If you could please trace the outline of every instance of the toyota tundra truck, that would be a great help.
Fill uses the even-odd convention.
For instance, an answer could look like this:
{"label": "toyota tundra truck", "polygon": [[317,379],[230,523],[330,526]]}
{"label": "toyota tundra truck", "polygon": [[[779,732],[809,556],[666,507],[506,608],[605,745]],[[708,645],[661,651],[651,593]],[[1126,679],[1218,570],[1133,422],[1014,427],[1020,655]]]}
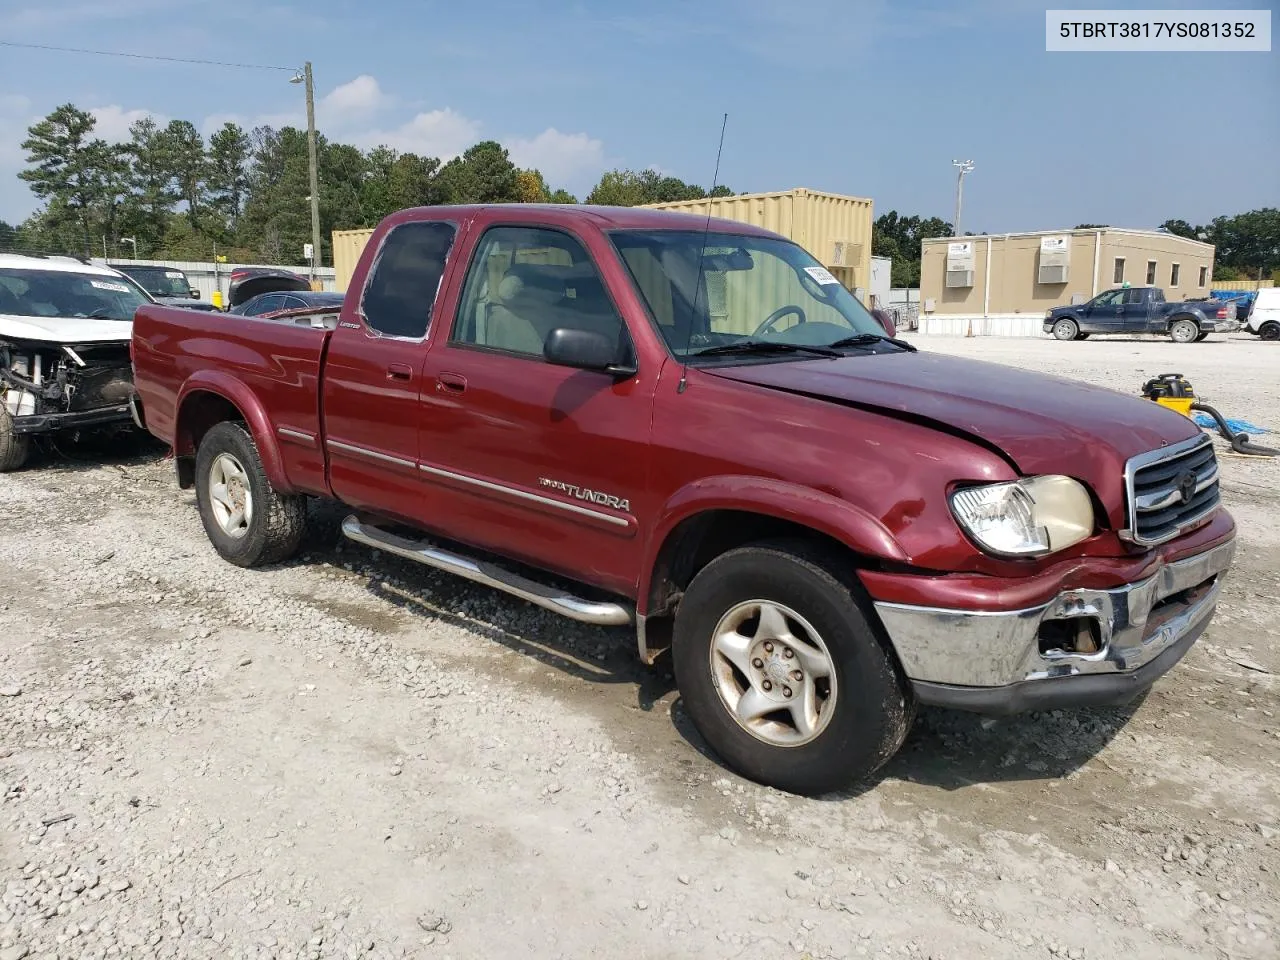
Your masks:
{"label": "toyota tundra truck", "polygon": [[282,562],[298,549],[310,497],[340,502],[350,511],[341,529],[355,543],[453,573],[584,623],[630,628],[644,663],[668,652],[685,710],[704,739],[742,775],[791,792],[824,793],[868,775],[896,752],[920,704],[996,713],[1120,704],[1136,697],[1184,656],[1208,624],[1234,550],[1235,523],[1221,504],[1214,446],[1190,419],[1144,400],[1062,379],[927,352],[890,336],[847,289],[801,246],[757,227],[661,210],[505,205],[422,208],[394,213],[372,233],[340,308],[295,311],[264,319],[144,305],[134,321],[135,415],[173,450],[179,487],[194,488],[203,528],[220,556],[244,567]]}

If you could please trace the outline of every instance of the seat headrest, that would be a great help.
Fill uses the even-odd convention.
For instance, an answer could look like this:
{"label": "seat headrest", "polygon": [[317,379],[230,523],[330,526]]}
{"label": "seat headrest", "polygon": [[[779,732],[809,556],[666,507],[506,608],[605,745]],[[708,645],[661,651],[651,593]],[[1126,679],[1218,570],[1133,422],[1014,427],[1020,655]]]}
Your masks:
{"label": "seat headrest", "polygon": [[519,299],[530,300],[547,304],[556,303],[565,296],[565,282],[557,269],[538,264],[514,264],[506,270],[498,288],[498,298],[505,303]]}

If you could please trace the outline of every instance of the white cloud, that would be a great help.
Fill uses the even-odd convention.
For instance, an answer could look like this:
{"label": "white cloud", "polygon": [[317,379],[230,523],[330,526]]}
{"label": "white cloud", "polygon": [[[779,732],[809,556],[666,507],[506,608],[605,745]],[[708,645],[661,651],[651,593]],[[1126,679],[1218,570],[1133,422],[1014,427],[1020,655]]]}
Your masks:
{"label": "white cloud", "polygon": [[506,142],[511,158],[518,166],[538,169],[552,187],[565,183],[580,183],[585,177],[598,175],[606,165],[603,142],[584,133],[564,134],[551,126],[531,139],[513,138]]}
{"label": "white cloud", "polygon": [[351,122],[368,119],[389,104],[391,100],[382,90],[376,78],[367,74],[363,74],[346,83],[340,85],[323,97],[317,106],[318,124],[322,126],[344,126]]}
{"label": "white cloud", "polygon": [[90,108],[89,112],[93,115],[96,121],[93,135],[110,143],[127,142],[130,138],[129,127],[134,123],[149,116],[153,118],[157,125],[162,127],[168,123],[168,118],[143,109],[124,110],[120,105],[110,105],[106,106]]}
{"label": "white cloud", "polygon": [[447,160],[458,155],[480,139],[481,124],[448,107],[418,114],[402,125],[391,130],[371,130],[355,135],[354,139],[360,146],[369,147],[384,144],[402,152],[412,152],[422,155]]}

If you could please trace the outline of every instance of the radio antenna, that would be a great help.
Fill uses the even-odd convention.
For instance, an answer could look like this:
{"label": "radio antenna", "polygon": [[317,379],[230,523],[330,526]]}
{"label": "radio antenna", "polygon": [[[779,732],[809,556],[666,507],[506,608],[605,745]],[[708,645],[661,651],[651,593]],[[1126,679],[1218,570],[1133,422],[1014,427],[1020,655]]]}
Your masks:
{"label": "radio antenna", "polygon": [[702,291],[706,250],[712,216],[714,199],[713,195],[718,185],[718,177],[728,115],[727,111],[723,116],[722,125],[712,183],[708,196],[708,209],[699,258],[692,314],[689,319],[681,376],[676,392],[682,394],[687,389],[688,356],[691,348],[694,321],[697,315],[698,303]]}

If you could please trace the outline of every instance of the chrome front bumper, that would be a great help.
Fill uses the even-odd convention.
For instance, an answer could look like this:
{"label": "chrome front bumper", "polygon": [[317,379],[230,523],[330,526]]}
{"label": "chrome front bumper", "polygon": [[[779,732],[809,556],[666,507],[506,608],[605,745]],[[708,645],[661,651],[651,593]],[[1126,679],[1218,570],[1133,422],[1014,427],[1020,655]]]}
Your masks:
{"label": "chrome front bumper", "polygon": [[[1080,702],[1101,703],[1130,698],[1179,660],[1210,621],[1225,574],[1235,553],[1234,539],[1198,555],[1169,564],[1142,581],[1107,590],[1074,589],[1065,591],[1044,605],[1012,612],[988,612],[934,608],[877,602],[875,606],[905,672],[925,702],[998,712],[1039,707],[1035,687],[1053,687],[1052,706],[1073,704],[1073,688],[1081,691]],[[1099,648],[1093,653],[1073,653],[1041,642],[1045,623],[1064,620],[1093,625]],[[1088,677],[1096,682],[1078,683]]]}

